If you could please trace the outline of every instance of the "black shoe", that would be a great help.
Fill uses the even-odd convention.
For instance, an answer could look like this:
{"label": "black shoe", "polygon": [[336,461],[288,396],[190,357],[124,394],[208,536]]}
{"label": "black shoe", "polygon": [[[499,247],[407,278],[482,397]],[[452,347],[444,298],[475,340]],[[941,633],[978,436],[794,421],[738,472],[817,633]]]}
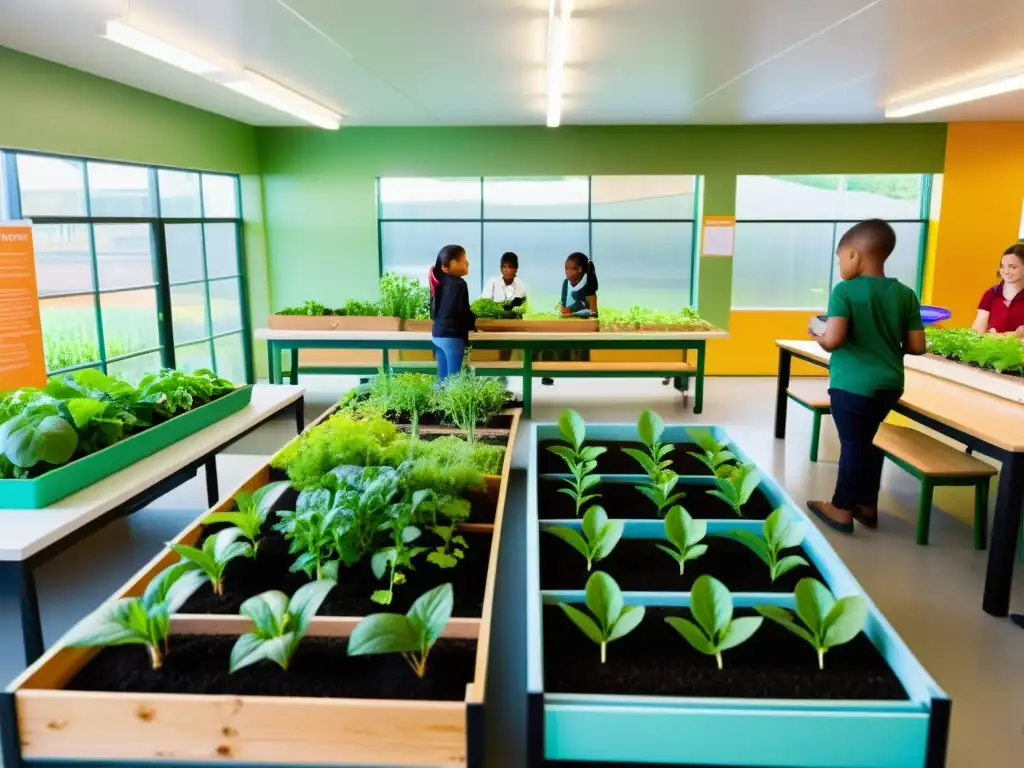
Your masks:
{"label": "black shoe", "polygon": [[852,533],[854,528],[852,519],[848,522],[836,519],[828,514],[826,510],[826,505],[836,511],[841,511],[829,503],[818,501],[807,501],[807,509],[814,514],[817,518],[830,527],[835,530],[847,534]]}
{"label": "black shoe", "polygon": [[553,379],[548,377],[544,377],[541,381],[542,385],[547,386],[551,386],[555,383]]}

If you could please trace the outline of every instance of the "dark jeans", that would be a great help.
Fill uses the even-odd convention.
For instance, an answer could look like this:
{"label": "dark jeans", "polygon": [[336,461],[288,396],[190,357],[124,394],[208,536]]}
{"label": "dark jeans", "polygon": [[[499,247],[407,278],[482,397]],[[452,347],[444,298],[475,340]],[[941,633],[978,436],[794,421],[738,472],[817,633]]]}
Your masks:
{"label": "dark jeans", "polygon": [[460,338],[452,338],[432,337],[432,341],[436,351],[438,378],[443,381],[449,376],[459,372],[462,367],[465,349],[467,342]]}
{"label": "dark jeans", "polygon": [[832,416],[838,432],[841,446],[837,484],[832,502],[838,508],[852,511],[856,505],[873,507],[877,506],[884,457],[881,451],[874,447],[873,440],[881,424],[898,401],[902,393],[898,391],[887,390],[877,392],[874,397],[866,397],[843,390],[833,388],[829,390]]}

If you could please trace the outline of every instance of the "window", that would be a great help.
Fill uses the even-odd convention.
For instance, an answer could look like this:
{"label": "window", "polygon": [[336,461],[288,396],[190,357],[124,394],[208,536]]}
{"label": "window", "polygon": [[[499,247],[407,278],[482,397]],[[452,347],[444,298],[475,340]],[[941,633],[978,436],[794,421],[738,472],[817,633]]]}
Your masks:
{"label": "window", "polygon": [[[564,278],[564,258],[578,250],[594,258],[601,281],[601,304],[624,309],[636,304],[670,311],[692,303],[693,242],[697,179],[692,176],[584,176],[580,177],[486,178],[381,178],[378,182],[381,269],[423,279],[441,247],[452,242],[466,247],[471,259],[470,291],[476,297],[487,280],[498,273],[499,256],[509,250],[519,255],[521,277],[526,282],[532,311],[554,310]],[[642,272],[632,267],[641,253],[646,266]]]}
{"label": "window", "polygon": [[763,308],[825,310],[831,289],[839,279],[835,254],[839,239],[854,223],[867,218],[882,218],[890,222],[898,235],[896,248],[886,265],[886,272],[919,292],[930,201],[930,175],[889,174],[885,175],[744,176],[737,178],[736,216],[737,220],[733,280],[733,307],[739,309]]}
{"label": "window", "polygon": [[242,262],[239,246],[240,213],[237,177],[26,153],[0,152],[0,211],[6,218],[32,217],[46,364],[50,374],[92,367],[133,379],[161,367],[210,368],[237,382],[251,380],[251,353],[248,346]]}

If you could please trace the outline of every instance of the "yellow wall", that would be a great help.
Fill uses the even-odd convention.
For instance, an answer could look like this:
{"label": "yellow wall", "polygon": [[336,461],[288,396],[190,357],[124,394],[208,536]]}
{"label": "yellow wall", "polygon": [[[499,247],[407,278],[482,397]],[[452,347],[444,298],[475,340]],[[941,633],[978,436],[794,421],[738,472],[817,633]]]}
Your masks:
{"label": "yellow wall", "polygon": [[[812,310],[733,310],[730,314],[729,338],[709,341],[708,346],[707,373],[711,375],[775,375],[778,367],[778,351],[774,341],[778,339],[807,339],[808,320],[816,313]],[[795,361],[792,371],[795,375],[822,375],[825,371],[819,367]]]}

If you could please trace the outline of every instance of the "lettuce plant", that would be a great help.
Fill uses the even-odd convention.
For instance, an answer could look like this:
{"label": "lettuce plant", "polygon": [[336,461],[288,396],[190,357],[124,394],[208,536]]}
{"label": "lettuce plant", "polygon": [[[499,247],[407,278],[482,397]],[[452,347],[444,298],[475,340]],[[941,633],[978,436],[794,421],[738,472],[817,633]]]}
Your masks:
{"label": "lettuce plant", "polygon": [[716,476],[717,489],[706,492],[723,501],[739,516],[743,516],[742,509],[759,485],[761,480],[760,474],[753,465],[742,464],[735,467],[730,467],[731,471]]}
{"label": "lettuce plant", "polygon": [[609,575],[599,571],[593,573],[588,579],[585,590],[585,604],[591,615],[589,615],[571,605],[564,603],[557,604],[574,624],[591,640],[599,646],[601,664],[606,662],[607,644],[628,634],[638,626],[644,617],[645,611],[643,606],[624,606],[621,589]]}
{"label": "lettuce plant", "polygon": [[774,511],[764,522],[762,535],[744,530],[728,531],[725,536],[743,544],[756,554],[769,568],[770,577],[773,582],[781,576],[797,567],[809,565],[806,559],[798,555],[779,556],[783,550],[798,547],[804,539],[804,529],[800,523],[791,522],[786,516],[782,508]]}
{"label": "lettuce plant", "polygon": [[637,486],[637,490],[649,499],[655,506],[658,517],[662,517],[666,509],[686,496],[685,492],[673,493],[679,479],[678,474],[671,470],[663,469],[657,481],[649,478],[645,483]]}
{"label": "lettuce plant", "polygon": [[646,451],[630,448],[622,449],[640,464],[652,483],[658,483],[662,478],[663,474],[671,465],[671,460],[664,458],[675,448],[670,444],[661,443],[660,439],[664,430],[664,422],[659,415],[650,410],[644,410],[638,420],[637,427],[638,435]]}
{"label": "lettuce plant", "polygon": [[692,588],[690,609],[696,623],[683,618],[668,617],[664,620],[674,629],[698,652],[714,657],[720,671],[723,667],[722,652],[740,645],[751,637],[763,623],[762,616],[733,618],[733,602],[730,592],[720,581],[709,575],[703,575],[697,579]]}
{"label": "lettuce plant", "polygon": [[374,467],[340,466],[326,475],[322,482],[327,493],[311,498],[320,508],[327,507],[336,513],[330,520],[333,549],[343,562],[349,566],[364,559],[374,550],[380,534],[400,511],[394,507],[401,485],[401,474],[391,467]]}
{"label": "lettuce plant", "polygon": [[134,644],[146,646],[149,652],[152,668],[159,669],[168,650],[168,639],[171,614],[177,611],[205,580],[205,574],[179,562],[163,570],[150,581],[141,597],[119,599],[105,604],[77,624],[64,638],[64,644],[74,647],[112,646]]}
{"label": "lettuce plant", "polygon": [[400,653],[419,679],[425,677],[430,650],[443,633],[451,618],[453,607],[453,589],[451,584],[443,584],[421,595],[405,615],[386,613],[374,614],[364,618],[353,630],[348,641],[348,655],[353,656],[392,653]]}
{"label": "lettuce plant", "polygon": [[561,412],[558,423],[560,435],[568,445],[549,446],[547,450],[561,458],[567,466],[572,477],[563,480],[569,486],[558,491],[569,496],[574,500],[575,513],[577,518],[587,502],[600,497],[600,494],[588,494],[587,491],[600,484],[600,476],[594,473],[597,466],[597,458],[608,450],[603,446],[584,446],[586,434],[585,422],[577,412],[568,409]]}
{"label": "lettuce plant", "polygon": [[335,580],[326,579],[310,582],[297,589],[291,598],[279,591],[268,591],[247,599],[240,607],[240,613],[251,619],[254,625],[252,631],[240,636],[233,647],[230,655],[229,668],[233,672],[263,660],[273,661],[286,671],[292,658],[311,621],[331,590],[337,585]]}
{"label": "lettuce plant", "polygon": [[605,559],[614,549],[622,537],[624,530],[624,522],[620,520],[610,520],[605,510],[601,507],[596,505],[589,508],[582,518],[582,534],[574,529],[566,527],[545,528],[544,531],[565,541],[586,559],[588,572],[592,569],[593,563]]}
{"label": "lettuce plant", "polygon": [[[824,669],[824,655],[829,649],[853,640],[863,628],[868,612],[867,600],[857,594],[837,600],[828,588],[816,579],[805,578],[798,583],[794,593],[796,617],[789,611],[781,607],[768,605],[755,606],[755,610],[764,617],[779,624],[811,645],[817,652],[819,669]],[[797,617],[803,626],[796,624]]]}
{"label": "lettuce plant", "polygon": [[170,545],[171,550],[178,554],[187,564],[188,568],[202,573],[210,581],[214,595],[221,595],[223,591],[223,578],[226,567],[230,561],[238,557],[251,556],[253,551],[250,542],[238,540],[244,537],[243,531],[235,526],[220,531],[207,537],[200,548],[179,544]]}
{"label": "lettuce plant", "polygon": [[225,512],[210,513],[202,522],[206,525],[225,523],[232,525],[242,531],[242,535],[250,543],[253,557],[258,549],[260,532],[270,513],[270,504],[268,497],[288,485],[285,480],[265,485],[253,492],[239,491],[235,496],[237,510]]}
{"label": "lettuce plant", "polygon": [[655,545],[679,563],[679,574],[683,575],[686,562],[696,559],[705,554],[708,548],[706,544],[701,543],[706,536],[707,526],[706,522],[701,520],[694,520],[683,507],[676,505],[671,508],[666,515],[664,525],[666,538],[673,546],[671,547],[660,544]]}
{"label": "lettuce plant", "polygon": [[714,438],[710,431],[701,429],[692,429],[688,432],[701,450],[697,452],[688,452],[688,455],[696,459],[706,466],[714,475],[720,475],[720,468],[737,458]]}

